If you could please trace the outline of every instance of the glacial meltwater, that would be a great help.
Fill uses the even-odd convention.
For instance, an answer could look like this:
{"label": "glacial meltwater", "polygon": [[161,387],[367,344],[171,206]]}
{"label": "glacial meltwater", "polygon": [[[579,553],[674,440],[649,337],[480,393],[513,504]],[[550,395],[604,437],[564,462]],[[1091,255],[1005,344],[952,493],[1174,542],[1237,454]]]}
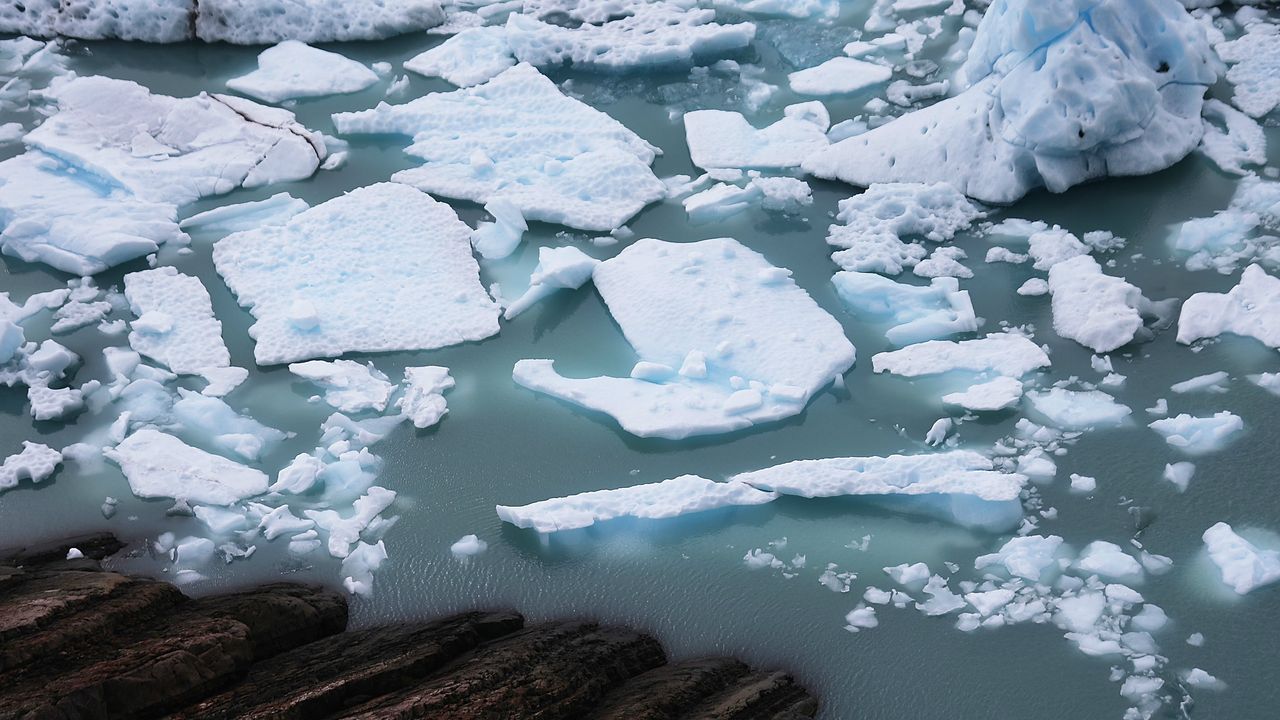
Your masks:
{"label": "glacial meltwater", "polygon": [[[21,457],[0,470],[0,548],[102,530],[130,543],[111,567],[176,581],[195,595],[287,578],[352,590],[354,626],[506,606],[533,618],[590,617],[649,630],[678,658],[725,653],[791,672],[820,698],[822,719],[981,718],[1273,718],[1280,714],[1280,495],[1273,488],[1280,465],[1280,356],[1280,130],[1273,113],[1280,13],[1230,5],[1186,12],[1177,0],[933,2],[874,0],[700,2],[721,26],[753,25],[693,41],[691,57],[644,48],[628,33],[598,31],[598,64],[530,21],[568,33],[621,21],[573,10],[590,2],[445,3],[453,29],[313,45],[373,69],[357,91],[277,101],[232,80],[253,72],[266,45],[59,39],[38,49],[15,32],[0,38],[0,360],[0,457],[19,455],[26,440],[62,452],[60,469],[36,483]],[[278,104],[298,125],[265,124],[267,156],[309,129],[331,159],[314,173],[277,163],[274,176],[165,192],[232,155],[213,139],[203,161],[169,176],[155,168],[199,155],[176,145],[179,130],[225,132],[175,104],[168,139],[114,126],[95,139],[90,90],[132,104],[211,93],[258,97],[246,118]],[[287,193],[309,205],[184,225],[186,235],[117,262],[74,250],[101,241],[98,204],[52,218],[36,176],[87,183],[97,203],[173,203],[178,218]],[[343,396],[291,371],[286,363],[342,356],[404,383],[407,368],[442,365],[453,379],[440,420],[351,427],[333,419]],[[200,374],[171,361],[201,342],[194,335],[155,350],[194,321],[166,284],[151,299],[125,275],[164,266],[202,282],[241,384],[215,402]],[[511,58],[478,43],[458,60],[475,94],[406,114],[340,116],[464,90],[408,61],[480,22],[506,31]],[[526,291],[544,248],[574,248],[605,263],[506,320],[479,286],[505,308]],[[976,132],[882,132],[963,93],[989,100]],[[735,485],[736,497],[592,496],[520,510],[536,502],[688,476]],[[788,120],[771,139],[712,115],[703,151],[744,163],[694,165],[684,118],[706,109],[739,112],[754,129]],[[404,389],[360,405],[361,388],[346,386],[351,420],[399,416]],[[349,352],[396,343],[379,334],[393,318],[428,350]],[[407,170],[377,206],[330,203]],[[211,453],[277,486],[231,489],[226,465],[198,466]],[[547,145],[539,166],[504,163],[527,136]],[[541,74],[555,85],[513,100],[495,88]],[[554,372],[516,383],[512,368],[527,359],[553,359]],[[93,75],[134,82],[151,92],[136,97],[117,86],[75,88]],[[466,236],[474,227],[480,286],[450,269],[472,255]],[[902,146],[878,167],[862,137]],[[866,457],[868,462],[794,466],[753,474],[792,461]],[[805,181],[812,196],[766,185],[775,176]],[[680,14],[699,3],[620,3]],[[788,78],[840,56],[861,62]],[[618,166],[583,182],[583,160]],[[31,295],[70,288],[70,295],[22,307]],[[688,345],[690,335],[725,331],[719,344]],[[231,290],[259,293],[256,319]],[[839,202],[861,194],[880,199],[842,213]],[[1027,46],[1037,21],[1061,28]],[[411,256],[447,244],[463,257]],[[685,203],[723,181],[725,196]],[[157,433],[189,446],[169,457]],[[1000,58],[974,79],[978,54]],[[338,298],[346,276],[365,289]],[[42,170],[12,170],[32,154]],[[1157,86],[1146,75],[1187,73]],[[1078,122],[1079,139],[1051,133]],[[49,338],[79,356],[67,364]],[[837,328],[857,350],[850,365]]]}

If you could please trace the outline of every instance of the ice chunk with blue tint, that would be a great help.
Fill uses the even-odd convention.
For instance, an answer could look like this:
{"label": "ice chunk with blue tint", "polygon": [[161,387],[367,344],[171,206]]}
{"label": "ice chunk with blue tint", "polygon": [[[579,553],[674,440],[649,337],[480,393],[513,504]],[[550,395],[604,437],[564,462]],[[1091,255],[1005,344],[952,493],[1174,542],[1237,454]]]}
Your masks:
{"label": "ice chunk with blue tint", "polygon": [[506,29],[497,25],[464,29],[441,44],[414,57],[404,63],[404,69],[426,76],[440,77],[457,86],[468,87],[485,82],[517,64],[506,38]]}
{"label": "ice chunk with blue tint", "polygon": [[1183,304],[1178,321],[1177,341],[1188,345],[1197,340],[1229,333],[1255,338],[1271,348],[1280,348],[1280,278],[1269,275],[1258,265],[1249,265],[1242,274],[1239,283],[1226,293],[1201,292],[1193,295]]}
{"label": "ice chunk with blue tint", "polygon": [[892,77],[893,69],[889,66],[849,57],[835,57],[816,66],[797,71],[788,75],[788,81],[791,89],[798,94],[813,96],[821,96],[847,94],[867,89],[887,82]]}
{"label": "ice chunk with blue tint", "polygon": [[1280,241],[1270,231],[1280,223],[1280,183],[1249,176],[1240,181],[1227,208],[1210,217],[1192,219],[1175,227],[1170,237],[1170,243],[1175,250],[1186,255],[1185,265],[1188,270],[1214,269],[1223,274],[1233,273],[1240,264],[1258,262],[1272,269],[1280,265]]}
{"label": "ice chunk with blue tint", "polygon": [[319,49],[295,40],[287,40],[263,51],[258,57],[258,68],[253,72],[226,80],[227,88],[273,104],[288,99],[314,97],[358,92],[378,82],[378,76],[366,66],[339,54]]}
{"label": "ice chunk with blue tint", "polygon": [[353,504],[353,513],[346,518],[334,510],[305,510],[304,515],[315,523],[318,528],[328,536],[327,545],[328,551],[333,557],[342,558],[347,557],[351,552],[351,546],[360,540],[360,535],[378,515],[388,508],[396,498],[396,492],[377,486],[372,486],[359,498]]}
{"label": "ice chunk with blue tint", "polygon": [[1041,185],[1056,192],[1097,177],[1147,174],[1169,167],[1195,149],[1202,138],[1201,108],[1206,88],[1217,81],[1220,65],[1201,27],[1176,0],[997,0],[986,10],[965,63],[954,80],[961,94],[839,143],[805,161],[806,172],[863,186],[879,182],[949,180],[963,193],[984,202],[1010,203]]}
{"label": "ice chunk with blue tint", "polygon": [[496,506],[497,515],[504,521],[521,528],[530,528],[545,533],[585,528],[605,521],[626,517],[642,519],[663,519],[728,507],[756,505],[770,502],[778,496],[774,493],[762,491],[738,481],[717,482],[693,475],[685,475],[665,481],[609,490],[592,491],[566,497],[549,499],[522,506]]}
{"label": "ice chunk with blue tint", "polygon": [[1017,378],[1039,368],[1048,367],[1051,363],[1044,350],[1026,337],[1013,333],[995,333],[978,339],[955,341],[934,340],[911,345],[902,349],[878,354],[872,357],[873,372],[885,372],[906,377],[913,377],[959,371],[971,373],[989,373]]}
{"label": "ice chunk with blue tint", "polygon": [[439,366],[405,367],[405,385],[403,395],[396,401],[396,405],[413,423],[417,428],[427,428],[437,423],[448,411],[444,392],[453,387],[455,383],[447,368]]}
{"label": "ice chunk with blue tint", "polygon": [[224,234],[253,229],[268,225],[282,225],[294,216],[310,208],[308,203],[283,191],[261,201],[253,201],[222,206],[190,216],[178,223],[181,229],[199,232]]}
{"label": "ice chunk with blue tint", "polygon": [[905,345],[977,330],[977,319],[967,291],[961,291],[955,278],[934,278],[929,286],[916,286],[897,282],[876,274],[843,271],[835,274],[833,280],[839,295],[846,305],[859,316],[872,322],[889,326],[885,333],[888,340],[895,345]]}
{"label": "ice chunk with blue tint", "polygon": [[176,498],[199,504],[224,506],[267,492],[267,476],[258,470],[190,446],[175,437],[151,428],[142,428],[114,447],[104,450],[104,455],[120,466],[134,494],[142,498]]}
{"label": "ice chunk with blue tint", "polygon": [[1027,396],[1031,410],[1055,428],[1076,431],[1119,426],[1124,424],[1131,413],[1129,408],[1116,402],[1110,395],[1097,390],[1073,391],[1060,388],[1053,388],[1048,390],[1029,392]]}
{"label": "ice chunk with blue tint", "polygon": [[1254,589],[1280,580],[1280,551],[1273,549],[1262,549],[1235,533],[1229,524],[1219,522],[1205,531],[1202,537],[1210,557],[1220,570],[1222,581],[1240,595],[1246,594]]}
{"label": "ice chunk with blue tint", "polygon": [[1266,135],[1260,123],[1217,99],[1211,99],[1206,102],[1203,110],[1204,120],[1204,135],[1199,149],[1225,172],[1238,175],[1250,174],[1244,165],[1262,165],[1266,164],[1267,150]]}
{"label": "ice chunk with blue tint", "polygon": [[555,372],[551,360],[521,360],[512,374],[517,383],[566,401],[611,415],[631,434],[675,439],[734,430],[799,414],[814,393],[852,365],[855,351],[839,324],[790,279],[788,271],[772,266],[758,253],[731,239],[723,238],[687,243],[671,243],[644,238],[595,268],[593,278],[595,286],[641,361],[668,368],[690,368],[689,374],[670,372],[669,377],[568,379]]}
{"label": "ice chunk with blue tint", "polygon": [[667,191],[648,166],[659,151],[614,119],[566,95],[530,65],[519,64],[482,85],[447,93],[433,93],[401,105],[381,104],[373,110],[335,114],[332,118],[340,134],[391,133],[410,135],[414,141],[405,151],[426,161],[422,166],[395,173],[393,179],[438,195],[487,203],[499,197],[513,203],[527,219],[557,223],[580,229],[603,231],[616,229],[647,204],[665,197]]}
{"label": "ice chunk with blue tint", "polygon": [[601,263],[571,245],[553,248],[545,247],[539,248],[539,262],[532,272],[529,289],[506,308],[504,317],[509,320],[515,317],[535,303],[561,289],[576,289],[590,280],[595,269]]}
{"label": "ice chunk with blue tint", "polygon": [[382,183],[354,191],[307,210],[285,224],[229,235],[214,246],[213,257],[216,267],[238,299],[257,319],[249,334],[256,340],[255,357],[260,364],[276,364],[317,357],[332,357],[353,351],[375,352],[406,349],[432,349],[488,337],[498,332],[498,309],[480,283],[479,268],[470,250],[470,231],[450,207],[411,187],[394,183]]}
{"label": "ice chunk with blue tint", "polygon": [[1087,255],[1080,255],[1053,264],[1049,271],[1048,285],[1052,298],[1053,321],[1055,331],[1059,336],[1074,340],[1098,353],[1109,352],[1133,341],[1143,325],[1142,312],[1151,312],[1151,306],[1140,290],[1123,279],[1104,274],[1096,260]]}
{"label": "ice chunk with blue tint", "polygon": [[1161,419],[1148,424],[1151,428],[1164,437],[1168,444],[1189,455],[1198,455],[1220,450],[1232,441],[1244,428],[1243,420],[1239,416],[1227,411],[1222,411],[1208,417],[1197,417],[1184,413],[1174,417]]}
{"label": "ice chunk with blue tint", "polygon": [[883,502],[896,509],[943,517],[966,526],[1000,530],[1015,528],[1023,515],[1019,495],[1027,478],[1021,474],[997,472],[990,458],[972,451],[955,451],[935,454],[840,458],[796,461],[733,476],[730,480],[744,483],[763,490],[809,498],[857,495]]}
{"label": "ice chunk with blue tint", "polygon": [[895,275],[920,263],[928,254],[927,248],[912,239],[919,238],[937,243],[952,239],[956,233],[983,216],[982,212],[948,183],[890,183],[873,185],[862,193],[841,201],[837,218],[840,224],[830,225],[827,243],[840,249],[831,258],[845,270],[881,273]]}
{"label": "ice chunk with blue tint", "polygon": [[246,461],[257,461],[276,447],[286,437],[283,432],[266,426],[249,417],[242,416],[220,399],[203,395],[183,388],[178,388],[180,399],[173,403],[171,412],[173,421],[179,426],[178,433],[199,445],[205,445],[224,454],[234,455]]}
{"label": "ice chunk with blue tint", "polygon": [[197,0],[81,0],[73,3],[44,0],[6,3],[0,8],[0,32],[46,37],[64,36],[89,40],[116,39],[160,43],[172,43],[190,39]]}
{"label": "ice chunk with blue tint", "polygon": [[1063,540],[1060,536],[1029,535],[1010,539],[995,553],[980,556],[975,559],[974,564],[975,569],[982,570],[998,565],[1002,566],[1011,576],[1023,578],[1035,582],[1040,582],[1043,576],[1056,569]]}
{"label": "ice chunk with blue tint", "polygon": [[364,364],[348,360],[325,361],[315,360],[299,363],[293,363],[288,366],[290,372],[319,386],[324,392],[324,401],[341,412],[350,414],[367,410],[384,411],[395,386],[387,380],[386,376],[375,368],[372,363]]}
{"label": "ice chunk with blue tint", "polygon": [[200,374],[215,368],[224,368],[230,366],[230,354],[222,338],[222,326],[214,315],[209,294],[198,278],[182,274],[171,266],[126,274],[124,294],[137,318],[129,335],[130,346],[138,352],[161,363],[177,374]]}
{"label": "ice chunk with blue tint", "polygon": [[355,547],[343,560],[341,566],[344,587],[352,594],[366,596],[373,595],[373,575],[388,558],[384,542],[380,539],[375,545],[360,541]]}
{"label": "ice chunk with blue tint", "polygon": [[792,113],[764,128],[756,129],[740,113],[721,110],[698,110],[687,113],[683,117],[687,142],[693,163],[700,168],[785,168],[798,167],[808,155],[828,145],[825,107],[821,114]]}

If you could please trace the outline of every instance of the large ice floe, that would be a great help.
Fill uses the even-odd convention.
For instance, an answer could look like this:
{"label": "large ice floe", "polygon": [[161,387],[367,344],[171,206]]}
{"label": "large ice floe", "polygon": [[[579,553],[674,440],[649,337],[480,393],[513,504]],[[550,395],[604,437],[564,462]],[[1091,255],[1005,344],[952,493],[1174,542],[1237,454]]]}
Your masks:
{"label": "large ice floe", "polygon": [[0,251],[31,262],[43,262],[65,271],[86,275],[155,251],[161,244],[186,240],[176,221],[177,207],[210,195],[310,177],[327,154],[320,136],[297,124],[292,113],[239,98],[205,94],[185,99],[153,94],[136,83],[96,76],[57,79],[44,94],[56,103],[56,113],[24,138],[28,152],[0,163]]}
{"label": "large ice floe", "polygon": [[584,230],[605,231],[618,228],[647,204],[665,197],[665,187],[648,166],[659,151],[614,119],[566,95],[532,66],[521,63],[482,85],[449,93],[433,93],[401,105],[381,104],[373,110],[335,114],[332,118],[340,134],[387,133],[410,135],[414,141],[405,151],[426,161],[422,166],[394,173],[392,179],[438,195],[487,203],[501,199],[518,209],[525,219],[557,223]]}
{"label": "large ice floe", "polygon": [[988,203],[1011,203],[1039,185],[1057,193],[1084,181],[1106,176],[1146,174],[1167,168],[1198,147],[1203,131],[1200,113],[1206,88],[1217,80],[1220,65],[1201,27],[1176,0],[995,0],[985,12],[965,62],[952,82],[960,94],[841,142],[808,158],[803,166],[810,173],[863,186],[890,181],[949,181],[968,196]]}
{"label": "large ice floe", "polygon": [[966,526],[994,530],[1007,530],[1017,526],[1022,517],[1020,493],[1027,476],[996,471],[991,459],[976,452],[962,450],[935,454],[820,459],[796,461],[733,476],[730,480],[773,492],[810,498],[860,495],[903,511],[942,517]]}
{"label": "large ice floe", "polygon": [[1188,344],[1203,338],[1211,338],[1227,333],[1254,338],[1271,348],[1280,348],[1280,279],[1269,275],[1259,265],[1250,265],[1243,272],[1237,285],[1226,293],[1195,293],[1183,304],[1178,321],[1177,341]]}
{"label": "large ice floe", "polygon": [[789,271],[771,265],[760,254],[729,238],[673,244],[655,239],[642,239],[594,269],[593,283],[640,359],[629,378],[601,377],[574,380],[557,374],[551,360],[521,360],[512,375],[520,385],[611,416],[630,434],[674,439],[735,430],[801,413],[812,394],[852,366],[856,354],[838,322],[824,311],[789,276]]}
{"label": "large ice floe", "polygon": [[693,0],[651,0],[635,3],[619,3],[612,0],[557,1],[532,1],[514,3],[520,11],[509,14],[504,25],[466,28],[441,44],[407,61],[404,68],[424,75],[438,76],[463,87],[486,81],[517,62],[548,68],[570,63],[576,69],[612,71],[690,64],[696,59],[712,57],[746,47],[755,36],[756,26],[751,22],[715,23],[716,11]]}
{"label": "large ice floe", "polygon": [[378,81],[378,75],[364,65],[336,53],[325,51],[294,40],[287,40],[265,50],[258,57],[258,68],[254,71],[227,81],[228,88],[264,101],[275,103],[288,99],[350,93],[365,89]]}
{"label": "large ice floe", "polygon": [[266,44],[292,39],[306,42],[372,40],[433,27],[445,19],[439,0],[345,0],[339,3],[322,0],[290,0],[282,3],[275,0],[79,0],[75,2],[35,0],[28,2],[7,2],[0,6],[0,32],[42,37],[65,36],[89,40],[114,39],[169,43],[195,39],[243,44]]}
{"label": "large ice floe", "polygon": [[213,260],[219,272],[240,301],[258,319],[248,332],[256,340],[255,357],[260,364],[277,364],[312,358],[334,357],[350,351],[377,352],[410,349],[432,349],[485,338],[498,333],[498,308],[481,285],[478,265],[471,252],[469,228],[459,220],[452,208],[411,187],[396,183],[382,183],[356,190],[295,215],[286,224],[231,234],[214,245]]}
{"label": "large ice floe", "polygon": [[770,502],[778,496],[774,493],[760,490],[740,481],[717,482],[693,475],[685,475],[660,482],[608,490],[593,491],[566,497],[549,499],[522,506],[496,506],[497,515],[504,521],[522,528],[531,528],[544,533],[586,528],[600,522],[627,517],[639,519],[662,519],[727,507],[757,505]]}

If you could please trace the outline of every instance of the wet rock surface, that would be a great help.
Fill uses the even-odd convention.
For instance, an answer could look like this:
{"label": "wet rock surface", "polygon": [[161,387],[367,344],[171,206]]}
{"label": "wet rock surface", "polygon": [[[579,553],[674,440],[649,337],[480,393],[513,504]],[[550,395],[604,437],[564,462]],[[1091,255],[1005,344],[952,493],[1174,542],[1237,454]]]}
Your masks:
{"label": "wet rock surface", "polygon": [[[817,701],[785,673],[753,670],[734,658],[715,658],[669,663],[659,642],[641,632],[582,621],[559,621],[526,626],[520,614],[503,610],[469,612],[438,620],[347,631],[346,596],[327,589],[279,583],[228,595],[190,599],[169,583],[104,571],[98,560],[122,548],[111,536],[91,536],[49,546],[0,553],[0,720],[99,718],[261,718],[310,720],[320,718],[532,718],[765,720],[813,717]],[[68,547],[79,548],[85,557],[66,560]]]}

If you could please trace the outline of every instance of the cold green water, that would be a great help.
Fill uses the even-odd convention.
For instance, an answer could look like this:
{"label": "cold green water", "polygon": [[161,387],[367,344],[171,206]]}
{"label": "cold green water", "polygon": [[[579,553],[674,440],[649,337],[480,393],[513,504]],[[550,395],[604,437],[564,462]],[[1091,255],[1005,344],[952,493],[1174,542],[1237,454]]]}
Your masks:
{"label": "cold green water", "polygon": [[[398,492],[396,525],[384,535],[391,559],[377,575],[373,598],[353,601],[355,623],[369,624],[477,607],[514,606],[533,619],[581,614],[649,629],[678,657],[724,652],[793,671],[822,698],[824,719],[1035,718],[1039,720],[1120,718],[1128,704],[1108,677],[1109,661],[1082,655],[1050,624],[962,634],[951,616],[926,617],[911,609],[881,608],[877,628],[849,634],[843,620],[867,586],[891,587],[881,567],[922,560],[940,573],[946,560],[960,565],[954,579],[974,578],[973,557],[997,549],[1005,538],[893,511],[855,499],[799,500],[657,522],[619,522],[545,539],[500,523],[492,507],[696,473],[713,479],[794,459],[924,452],[923,434],[947,412],[938,398],[955,383],[871,375],[869,358],[889,346],[881,329],[859,322],[843,308],[829,279],[836,269],[824,239],[838,200],[857,191],[841,184],[812,181],[816,203],[795,220],[753,209],[723,222],[692,226],[677,201],[650,205],[629,224],[638,236],[680,241],[733,236],[783,268],[843,325],[859,354],[842,390],[823,391],[795,418],[750,431],[679,442],[632,438],[610,421],[515,386],[509,374],[519,358],[549,357],[566,376],[626,375],[636,358],[591,286],[544,300],[484,342],[437,351],[367,356],[396,381],[406,365],[445,364],[457,381],[444,422],[423,432],[404,424],[374,450],[387,461],[378,483]],[[1115,397],[1135,411],[1127,427],[1089,432],[1058,461],[1058,480],[1037,491],[1058,516],[1040,521],[1039,532],[1059,534],[1077,549],[1098,538],[1126,546],[1138,531],[1146,549],[1174,558],[1174,570],[1137,587],[1173,619],[1157,636],[1171,669],[1202,667],[1229,684],[1223,692],[1196,692],[1190,717],[1264,720],[1279,715],[1280,586],[1269,586],[1237,599],[1219,580],[1202,552],[1201,532],[1219,520],[1240,528],[1280,530],[1280,495],[1273,490],[1280,452],[1271,426],[1280,418],[1280,400],[1244,380],[1246,374],[1280,369],[1276,354],[1253,340],[1228,338],[1197,351],[1176,344],[1170,330],[1114,354],[1115,370],[1129,379]],[[1226,207],[1235,182],[1197,154],[1167,171],[1143,178],[1108,180],[1055,196],[1040,191],[991,217],[1019,217],[1061,224],[1077,234],[1103,228],[1129,240],[1107,272],[1125,277],[1153,300],[1228,289],[1238,277],[1186,272],[1165,246],[1169,225]],[[203,533],[197,520],[164,515],[170,502],[135,500],[122,476],[112,467],[89,477],[65,470],[50,482],[0,494],[0,545],[91,530],[111,530],[128,539]],[[281,368],[255,368],[247,329],[252,322],[213,270],[209,249],[218,236],[194,235],[192,255],[161,254],[161,261],[204,280],[235,364],[254,369],[249,381],[226,400],[263,423],[297,433],[262,463],[271,474],[298,453],[310,450],[331,407],[305,402],[316,391]],[[657,175],[692,174],[681,123],[667,108],[737,107],[736,82],[693,82],[685,71],[610,78],[562,71],[551,76],[665,151],[655,164]],[[74,69],[139,81],[157,92],[183,96],[222,89],[225,79],[253,69],[255,48],[85,43]],[[1048,297],[1020,297],[1013,291],[1035,274],[1029,266],[982,263],[989,241],[963,234],[957,241],[977,277],[964,282],[987,329],[1031,323],[1055,363],[1044,384],[1072,375],[1096,382],[1088,350],[1053,334]],[[1150,429],[1144,409],[1168,397],[1171,415],[1231,410],[1244,419],[1247,433],[1226,450],[1195,459],[1198,470],[1185,495],[1159,479],[1165,463],[1181,459]],[[353,137],[348,165],[309,180],[201,201],[188,213],[287,191],[314,205],[416,163],[400,151],[408,139]],[[800,23],[773,22],[738,60],[762,63],[782,90],[752,120],[758,125],[774,120],[793,99],[782,75],[836,54],[849,37],[841,27],[812,31]],[[206,572],[211,579],[187,588],[200,593],[283,577],[338,585],[337,562],[316,553],[299,559],[262,540],[254,557]],[[86,413],[70,423],[30,423],[22,388],[0,389],[0,451],[12,452],[27,438],[61,448],[104,421]],[[627,244],[603,248],[544,224],[507,260],[482,265],[486,283],[498,280],[509,298],[522,291],[540,246],[573,242],[596,258],[610,257]],[[333,134],[329,112],[367,108],[381,100],[386,81],[363,93],[300,102],[293,108],[306,126]],[[66,276],[3,257],[0,286],[15,298],[63,286]],[[418,34],[383,43],[332,47],[362,62],[401,62],[440,39]],[[86,359],[75,381],[104,376],[99,348],[116,343],[89,327],[58,338]],[[981,449],[1012,433],[1016,413],[961,424],[961,445]],[[794,577],[744,566],[743,554],[785,537],[779,558],[807,557]],[[1168,385],[1219,369],[1232,375],[1229,393],[1172,395]],[[463,564],[450,556],[449,543],[470,532],[489,542],[489,551]],[[858,575],[849,594],[831,592],[816,581],[829,562]],[[1099,489],[1087,497],[1067,492],[1070,472],[1097,477]],[[852,116],[870,94],[828,103],[834,121]],[[120,566],[160,574],[168,566],[140,552]],[[405,99],[452,87],[414,76]],[[103,288],[145,265],[141,260],[97,276]],[[115,518],[105,519],[98,508],[107,495],[121,499]],[[452,203],[469,223],[483,216],[474,204]],[[46,337],[48,317],[28,323],[27,337]],[[1192,631],[1205,634],[1203,648],[1183,642]],[[1280,133],[1269,128],[1274,166]]]}

